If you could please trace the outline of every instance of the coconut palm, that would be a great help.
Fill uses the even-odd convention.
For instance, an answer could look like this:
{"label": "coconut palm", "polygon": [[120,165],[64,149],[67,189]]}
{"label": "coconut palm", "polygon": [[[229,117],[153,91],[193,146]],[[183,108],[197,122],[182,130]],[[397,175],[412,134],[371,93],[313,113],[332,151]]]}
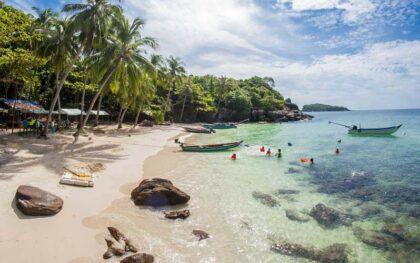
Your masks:
{"label": "coconut palm", "polygon": [[47,133],[48,127],[51,120],[52,113],[59,98],[60,92],[74,64],[78,57],[79,51],[78,46],[74,38],[74,34],[72,30],[70,30],[70,22],[66,19],[62,20],[56,19],[49,29],[44,29],[43,39],[37,48],[37,51],[41,56],[49,58],[50,62],[55,73],[55,91],[53,99],[51,103],[47,120],[45,127],[45,134]]}
{"label": "coconut palm", "polygon": [[165,106],[165,113],[169,111],[171,108],[171,104],[172,99],[171,96],[172,92],[175,92],[176,86],[180,84],[182,80],[182,77],[185,75],[186,71],[184,67],[184,63],[182,62],[180,58],[171,56],[167,59],[170,81],[171,81],[171,86],[168,92],[166,101]]}
{"label": "coconut palm", "polygon": [[144,25],[144,21],[136,17],[131,24],[127,19],[123,17],[115,25],[115,32],[108,37],[107,44],[103,51],[92,56],[90,59],[96,66],[98,73],[102,77],[98,85],[98,90],[91,102],[83,122],[80,126],[78,132],[74,135],[77,137],[81,130],[87,123],[89,116],[96,101],[105,87],[110,83],[124,87],[130,87],[134,85],[138,82],[143,71],[153,72],[154,68],[145,56],[145,47],[156,48],[157,44],[154,39],[147,37],[141,37],[140,30]]}
{"label": "coconut palm", "polygon": [[85,54],[89,54],[102,47],[106,44],[106,39],[111,32],[113,22],[123,16],[122,8],[118,5],[111,4],[108,0],[87,0],[86,3],[78,4],[65,4],[62,11],[71,14],[72,25],[73,29],[79,31],[79,40]]}

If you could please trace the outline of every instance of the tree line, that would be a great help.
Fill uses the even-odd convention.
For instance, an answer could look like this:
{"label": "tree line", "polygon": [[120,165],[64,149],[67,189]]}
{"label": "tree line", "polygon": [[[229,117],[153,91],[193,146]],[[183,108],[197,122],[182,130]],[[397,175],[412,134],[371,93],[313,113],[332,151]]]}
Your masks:
{"label": "tree line", "polygon": [[248,117],[253,109],[262,109],[268,111],[282,109],[285,103],[282,95],[274,89],[274,80],[268,77],[254,77],[242,80],[212,75],[196,76],[187,74],[184,63],[178,57],[170,56],[166,58],[154,52],[159,46],[154,38],[142,35],[145,22],[141,17],[130,20],[124,15],[122,7],[105,0],[87,0],[82,3],[66,4],[58,14],[51,9],[42,10],[34,6],[35,16],[26,13],[0,2],[0,97],[19,98],[34,100],[44,105],[49,105],[47,123],[51,121],[53,111],[62,107],[76,107],[86,111],[86,115],[81,117],[76,137],[82,132],[88,121],[92,111],[105,108],[118,114],[118,121],[120,126],[128,114],[136,126],[142,113],[149,115],[158,123],[167,120],[182,122],[225,120],[237,120]]}

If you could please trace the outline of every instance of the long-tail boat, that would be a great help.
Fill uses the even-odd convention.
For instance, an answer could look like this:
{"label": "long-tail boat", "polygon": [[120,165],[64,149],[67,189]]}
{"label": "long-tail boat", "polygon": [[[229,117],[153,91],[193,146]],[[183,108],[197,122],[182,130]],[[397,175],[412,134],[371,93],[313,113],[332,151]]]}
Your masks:
{"label": "long-tail boat", "polygon": [[212,133],[216,132],[212,129],[205,128],[205,127],[198,126],[196,127],[183,127],[187,132],[198,133],[205,133],[210,134],[208,133]]}
{"label": "long-tail boat", "polygon": [[214,123],[212,124],[203,124],[202,126],[208,129],[226,129],[237,128],[237,126],[235,124],[231,123]]}
{"label": "long-tail boat", "polygon": [[240,142],[224,143],[220,144],[200,145],[187,145],[183,143],[180,144],[181,147],[183,151],[196,152],[209,152],[224,151],[238,146],[244,141],[238,141]]}
{"label": "long-tail boat", "polygon": [[364,128],[358,127],[355,125],[352,126],[346,125],[341,124],[333,122],[328,122],[330,123],[348,128],[348,133],[354,135],[390,135],[396,132],[402,125],[388,127],[382,128]]}

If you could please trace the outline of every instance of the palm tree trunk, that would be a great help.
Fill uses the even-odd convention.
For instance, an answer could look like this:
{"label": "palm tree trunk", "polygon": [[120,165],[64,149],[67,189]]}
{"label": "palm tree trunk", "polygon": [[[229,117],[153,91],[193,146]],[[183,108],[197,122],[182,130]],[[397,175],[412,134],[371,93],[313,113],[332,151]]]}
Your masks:
{"label": "palm tree trunk", "polygon": [[77,142],[78,137],[81,131],[86,125],[89,118],[91,112],[96,101],[102,92],[102,91],[117,68],[118,64],[115,60],[114,65],[114,66],[109,68],[105,74],[103,80],[100,85],[98,90],[90,104],[89,108],[84,119],[79,128],[74,135],[75,139],[74,143]]}
{"label": "palm tree trunk", "polygon": [[56,88],[54,97],[52,103],[51,103],[47,119],[47,121],[44,128],[44,132],[45,136],[47,135],[49,123],[51,122],[52,114],[59,97],[60,92],[64,84],[64,83],[72,68],[72,65],[67,68],[61,81],[57,81],[59,80],[59,75],[60,74],[56,73]]}
{"label": "palm tree trunk", "polygon": [[180,123],[182,120],[183,115],[186,101],[187,97],[186,95],[184,98],[184,99],[182,108],[179,120]]}
{"label": "palm tree trunk", "polygon": [[143,109],[143,103],[139,108],[137,112],[135,120],[133,126],[133,128],[136,128],[137,127],[140,115]]}
{"label": "palm tree trunk", "polygon": [[85,77],[84,84],[83,88],[81,101],[80,105],[81,115],[80,113],[79,127],[83,121],[83,115],[85,99],[85,94],[87,79],[87,77]]}
{"label": "palm tree trunk", "polygon": [[99,99],[97,107],[97,113],[95,117],[95,122],[94,126],[98,126],[99,120],[99,115],[102,101],[103,95],[101,92]]}
{"label": "palm tree trunk", "polygon": [[128,107],[124,109],[121,116],[119,120],[118,127],[118,129],[121,129],[122,127],[122,123],[124,119],[126,113],[129,107]]}
{"label": "palm tree trunk", "polygon": [[60,95],[59,95],[57,103],[58,105],[58,117],[57,130],[60,130],[61,126],[61,102],[60,97],[61,99]]}

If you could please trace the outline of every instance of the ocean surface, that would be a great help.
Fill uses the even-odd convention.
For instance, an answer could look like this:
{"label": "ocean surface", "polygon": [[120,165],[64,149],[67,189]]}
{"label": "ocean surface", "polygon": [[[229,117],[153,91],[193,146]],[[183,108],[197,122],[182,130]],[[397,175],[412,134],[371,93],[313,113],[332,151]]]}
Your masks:
{"label": "ocean surface", "polygon": [[[206,251],[198,262],[317,262],[300,256],[283,254],[272,249],[273,243],[296,244],[320,251],[324,248],[336,244],[345,244],[349,262],[420,262],[420,110],[384,110],[380,111],[362,111],[314,113],[315,118],[311,121],[306,121],[275,124],[241,124],[237,129],[217,130],[216,134],[195,136],[192,140],[197,143],[217,143],[244,140],[244,145],[228,152],[210,153],[175,153],[183,156],[183,162],[170,172],[176,183],[192,196],[189,207],[192,214],[187,224],[202,229],[215,229]],[[346,128],[327,123],[329,121],[365,127],[384,127],[403,124],[402,128],[392,136],[383,137],[357,136],[348,135]],[[333,224],[325,226],[309,215],[312,208],[320,203],[334,209],[339,215],[339,219]],[[166,257],[166,261],[188,261],[188,255],[181,255],[182,251],[173,251],[174,255]],[[300,217],[304,222],[289,219],[286,215],[286,210]],[[314,165],[302,164],[300,158],[314,158]],[[275,154],[270,157],[259,151],[261,145]],[[274,156],[278,149],[283,150],[281,159]],[[232,162],[229,158],[232,153],[237,153],[237,160]],[[225,255],[220,251],[224,247],[229,248]],[[338,147],[340,155],[334,154]],[[223,243],[215,246],[210,243]],[[186,246],[195,246],[190,242]]]}

